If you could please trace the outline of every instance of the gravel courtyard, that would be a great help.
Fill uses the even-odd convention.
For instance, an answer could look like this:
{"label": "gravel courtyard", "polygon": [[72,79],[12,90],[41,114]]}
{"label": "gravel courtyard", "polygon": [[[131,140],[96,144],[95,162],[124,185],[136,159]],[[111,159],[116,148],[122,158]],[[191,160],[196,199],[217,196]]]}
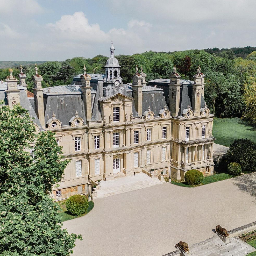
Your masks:
{"label": "gravel courtyard", "polygon": [[219,224],[229,230],[256,221],[256,199],[252,189],[256,183],[256,177],[247,175],[241,178],[226,180],[199,187],[193,188],[180,187],[167,183],[139,190],[95,200],[95,207],[89,214],[83,217],[64,222],[64,228],[71,232],[83,235],[83,241],[78,241],[73,255],[78,256],[82,255],[91,256],[111,255],[120,256],[160,256],[176,249],[174,245],[181,240],[191,244],[197,243],[213,236],[212,229]]}

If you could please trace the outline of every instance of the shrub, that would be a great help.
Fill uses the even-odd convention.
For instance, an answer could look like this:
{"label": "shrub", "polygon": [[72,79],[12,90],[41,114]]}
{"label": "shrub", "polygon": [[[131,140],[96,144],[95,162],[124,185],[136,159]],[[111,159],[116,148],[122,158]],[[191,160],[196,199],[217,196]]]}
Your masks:
{"label": "shrub", "polygon": [[240,164],[235,162],[231,162],[230,164],[229,162],[228,168],[228,172],[230,175],[237,176],[241,174],[242,173],[242,169]]}
{"label": "shrub", "polygon": [[226,159],[228,164],[232,162],[235,162],[241,165],[242,171],[243,172],[255,172],[256,170],[256,143],[253,142],[247,139],[237,139],[239,140],[235,140],[233,144],[231,144],[229,149],[226,155]]}
{"label": "shrub", "polygon": [[185,182],[190,185],[196,185],[200,184],[203,180],[203,175],[200,171],[193,169],[188,171],[185,174]]}
{"label": "shrub", "polygon": [[70,214],[78,216],[83,214],[87,212],[86,211],[88,206],[88,200],[86,196],[82,195],[74,195],[72,196],[66,200],[66,206],[67,210]]}

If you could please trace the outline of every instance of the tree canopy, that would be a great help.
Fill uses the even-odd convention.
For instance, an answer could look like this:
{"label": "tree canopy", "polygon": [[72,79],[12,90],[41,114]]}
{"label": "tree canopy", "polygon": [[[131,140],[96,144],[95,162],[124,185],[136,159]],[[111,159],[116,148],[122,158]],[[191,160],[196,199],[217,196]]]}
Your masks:
{"label": "tree canopy", "polygon": [[60,180],[68,161],[61,158],[62,152],[51,132],[41,132],[37,135],[35,132],[35,127],[26,110],[17,105],[12,110],[7,106],[0,106],[0,231],[0,255],[61,255],[70,255],[75,244],[75,240],[82,237],[73,234],[69,235],[67,231],[62,229],[62,226],[58,212],[59,208],[58,204],[53,201],[49,194],[54,184]]}

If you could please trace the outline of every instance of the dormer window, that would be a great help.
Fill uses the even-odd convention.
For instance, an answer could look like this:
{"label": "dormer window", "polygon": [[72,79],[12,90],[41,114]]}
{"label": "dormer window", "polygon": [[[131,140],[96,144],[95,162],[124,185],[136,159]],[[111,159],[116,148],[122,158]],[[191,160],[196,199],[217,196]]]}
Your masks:
{"label": "dormer window", "polygon": [[120,107],[114,107],[113,110],[113,121],[115,122],[119,122],[120,120]]}

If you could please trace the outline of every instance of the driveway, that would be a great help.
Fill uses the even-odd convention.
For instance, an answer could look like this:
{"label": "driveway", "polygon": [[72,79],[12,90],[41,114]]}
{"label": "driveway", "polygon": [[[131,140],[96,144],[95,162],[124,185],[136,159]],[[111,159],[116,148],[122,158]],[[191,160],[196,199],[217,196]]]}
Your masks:
{"label": "driveway", "polygon": [[89,214],[83,217],[64,222],[64,227],[70,232],[83,235],[83,241],[78,241],[73,255],[78,256],[82,255],[91,256],[108,256],[112,255],[119,256],[160,256],[176,249],[174,245],[181,240],[186,242],[190,245],[197,243],[213,236],[212,229],[219,224],[229,230],[256,221],[256,199],[252,193],[244,188],[244,180],[234,179],[230,179],[194,188],[180,187],[167,183],[135,191],[95,200],[95,207]]}

